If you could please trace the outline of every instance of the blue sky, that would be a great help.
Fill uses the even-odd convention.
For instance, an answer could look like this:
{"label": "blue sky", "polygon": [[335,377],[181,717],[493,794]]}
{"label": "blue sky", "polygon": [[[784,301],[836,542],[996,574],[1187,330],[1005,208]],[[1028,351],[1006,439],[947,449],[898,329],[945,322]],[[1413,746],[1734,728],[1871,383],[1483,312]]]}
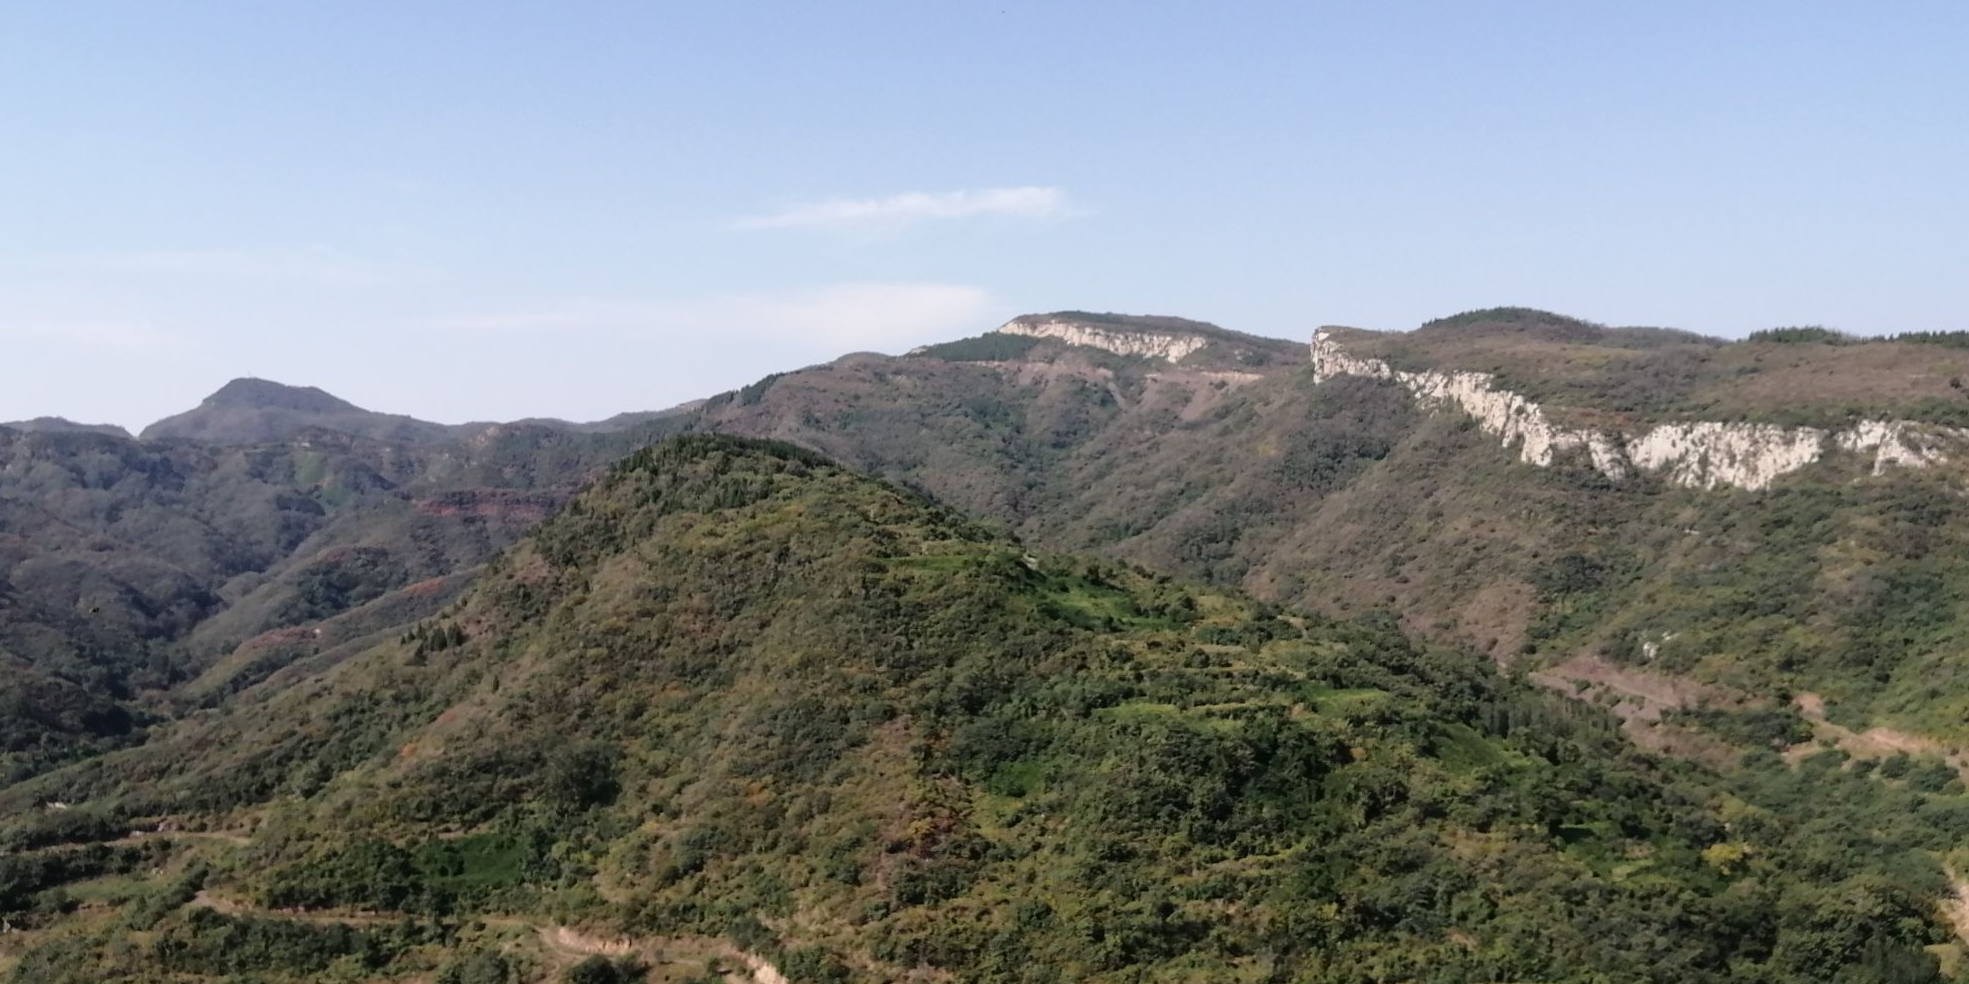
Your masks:
{"label": "blue sky", "polygon": [[77,3],[0,6],[0,420],[49,413],[136,426],[184,407],[239,374],[321,386],[364,405],[446,421],[544,415],[585,418],[668,405],[854,350],[890,350],[985,330],[1019,312],[1070,307],[1190,316],[1257,333],[1299,338],[1327,322],[1396,329],[1471,307],[1524,303],[1615,324],[1665,324],[1729,336],[1779,324],[1820,323],[1860,332],[1969,327],[1969,59],[1969,3],[945,3],[340,3]]}

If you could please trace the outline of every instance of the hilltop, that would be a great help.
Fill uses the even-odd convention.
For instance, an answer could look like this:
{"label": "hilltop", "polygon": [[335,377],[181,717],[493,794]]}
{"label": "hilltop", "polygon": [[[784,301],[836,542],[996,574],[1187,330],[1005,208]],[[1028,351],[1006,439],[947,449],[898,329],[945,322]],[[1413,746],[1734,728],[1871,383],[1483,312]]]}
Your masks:
{"label": "hilltop", "polygon": [[102,424],[85,424],[54,416],[43,416],[27,420],[0,422],[0,427],[25,432],[63,432],[92,433],[127,438],[131,436],[128,431],[118,425]]}
{"label": "hilltop", "polygon": [[[403,415],[367,410],[316,387],[289,385],[262,379],[243,378],[230,381],[191,410],[159,420],[141,431],[143,441],[189,441],[226,445],[278,444],[324,434],[388,443],[434,447],[473,441],[490,432],[530,428],[581,434],[613,434],[639,429],[691,409],[696,401],[666,410],[625,412],[597,422],[578,422],[549,418],[531,418],[508,422],[435,423]],[[81,424],[58,427],[22,427],[18,429],[83,429]],[[128,433],[114,428],[87,428],[124,437]]]}
{"label": "hilltop", "polygon": [[1301,347],[1286,341],[1230,331],[1208,323],[1173,317],[1065,311],[1048,314],[1029,314],[1014,318],[985,336],[915,349],[909,355],[964,361],[1017,360],[1058,353],[1063,347],[1095,349],[1133,360],[1213,368],[1270,366],[1292,361],[1302,354]]}
{"label": "hilltop", "polygon": [[1385,359],[1400,369],[1449,369],[1490,373],[1499,387],[1561,409],[1580,420],[1647,422],[1701,420],[1837,427],[1865,417],[1911,418],[1938,424],[1969,425],[1969,393],[1961,383],[1969,368],[1969,333],[1922,333],[1870,340],[1804,329],[1764,331],[1736,343],[1661,328],[1616,328],[1527,308],[1494,308],[1438,319],[1409,332],[1369,332],[1356,329],[1328,329],[1354,356]]}
{"label": "hilltop", "polygon": [[228,444],[262,444],[289,440],[311,430],[327,430],[367,439],[415,444],[441,443],[454,439],[451,428],[405,416],[368,411],[315,387],[292,386],[267,380],[246,378],[231,380],[191,410],[157,421],[144,429],[140,436],[144,441],[189,440]]}

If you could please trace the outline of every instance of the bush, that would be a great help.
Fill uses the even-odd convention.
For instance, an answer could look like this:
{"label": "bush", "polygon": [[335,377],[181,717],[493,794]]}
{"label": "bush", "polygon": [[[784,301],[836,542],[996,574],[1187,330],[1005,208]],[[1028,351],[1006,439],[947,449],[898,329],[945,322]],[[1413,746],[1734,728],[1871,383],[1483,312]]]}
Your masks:
{"label": "bush", "polygon": [[613,960],[596,954],[587,958],[569,969],[563,977],[564,984],[631,984],[645,979],[646,969],[638,959],[627,957]]}
{"label": "bush", "polygon": [[448,965],[437,978],[435,984],[510,984],[518,979],[517,969],[499,952],[480,950],[461,956]]}
{"label": "bush", "polygon": [[1944,761],[1937,759],[1923,759],[1911,767],[1906,775],[1906,779],[1910,787],[1922,792],[1933,793],[1940,793],[1949,788],[1950,784],[1958,781],[1959,777],[1957,771]]}

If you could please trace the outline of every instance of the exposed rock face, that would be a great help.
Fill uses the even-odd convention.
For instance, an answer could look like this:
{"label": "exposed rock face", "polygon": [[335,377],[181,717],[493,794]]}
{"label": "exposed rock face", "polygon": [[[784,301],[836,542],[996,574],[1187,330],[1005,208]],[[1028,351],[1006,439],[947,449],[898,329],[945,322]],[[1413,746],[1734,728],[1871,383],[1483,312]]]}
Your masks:
{"label": "exposed rock face", "polygon": [[1659,474],[1676,485],[1705,489],[1727,486],[1756,490],[1820,459],[1828,448],[1873,455],[1873,473],[1882,474],[1890,467],[1926,467],[1947,461],[1949,448],[1969,446],[1969,431],[1910,421],[1870,420],[1835,433],[1809,427],[1787,428],[1769,424],[1705,422],[1660,424],[1638,434],[1561,427],[1550,422],[1540,406],[1519,394],[1496,388],[1490,373],[1396,370],[1382,360],[1356,357],[1346,352],[1326,331],[1315,333],[1310,350],[1315,383],[1346,375],[1388,380],[1408,389],[1419,402],[1432,409],[1458,411],[1473,417],[1485,432],[1498,437],[1506,448],[1516,444],[1523,462],[1549,467],[1558,451],[1585,450],[1596,470],[1614,479],[1624,478],[1637,471]]}
{"label": "exposed rock face", "polygon": [[1200,337],[1173,333],[1109,328],[1071,321],[1053,320],[1034,322],[1013,320],[995,330],[1001,333],[1056,339],[1071,344],[1103,349],[1120,355],[1158,359],[1173,363],[1205,346],[1208,340]]}
{"label": "exposed rock face", "polygon": [[1920,467],[1943,463],[1948,459],[1943,446],[1963,439],[1965,432],[1958,429],[1933,426],[1907,421],[1870,420],[1862,422],[1836,435],[1838,446],[1843,450],[1859,453],[1873,452],[1875,456],[1874,475],[1882,474],[1889,466]]}
{"label": "exposed rock face", "polygon": [[1636,467],[1646,472],[1662,472],[1674,484],[1705,489],[1723,485],[1762,490],[1778,477],[1816,462],[1824,450],[1826,432],[1812,428],[1785,428],[1767,424],[1703,422],[1661,425],[1626,439],[1625,452]]}

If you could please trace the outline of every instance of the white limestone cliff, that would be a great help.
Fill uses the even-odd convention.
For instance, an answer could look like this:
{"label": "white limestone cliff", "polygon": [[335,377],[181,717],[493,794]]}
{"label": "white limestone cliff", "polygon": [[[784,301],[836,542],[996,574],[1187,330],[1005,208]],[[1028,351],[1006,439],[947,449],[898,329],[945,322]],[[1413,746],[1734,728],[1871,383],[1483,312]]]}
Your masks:
{"label": "white limestone cliff", "polygon": [[1910,421],[1868,420],[1836,433],[1808,427],[1787,428],[1769,424],[1705,422],[1660,424],[1638,434],[1561,427],[1549,421],[1540,405],[1516,393],[1497,388],[1490,373],[1396,370],[1383,360],[1356,357],[1346,352],[1328,332],[1320,331],[1311,340],[1311,361],[1316,384],[1344,375],[1388,380],[1406,388],[1418,402],[1432,410],[1453,410],[1473,417],[1484,432],[1496,436],[1506,448],[1516,445],[1522,461],[1542,468],[1552,465],[1556,452],[1584,449],[1595,469],[1611,478],[1622,479],[1637,471],[1658,474],[1678,486],[1706,489],[1727,486],[1753,490],[1767,488],[1778,478],[1818,461],[1829,448],[1873,456],[1873,474],[1882,474],[1890,467],[1920,468],[1948,461],[1948,449],[1969,446],[1969,431]]}
{"label": "white limestone cliff", "polygon": [[1114,329],[1072,321],[1050,320],[1033,323],[1013,320],[995,330],[1000,333],[1055,339],[1071,344],[1103,349],[1120,355],[1158,359],[1173,363],[1203,347],[1208,341],[1198,336],[1140,330]]}
{"label": "white limestone cliff", "polygon": [[1628,459],[1641,471],[1663,473],[1674,485],[1710,489],[1724,484],[1749,489],[1765,489],[1777,478],[1817,461],[1823,452],[1827,432],[1813,428],[1786,428],[1768,424],[1700,422],[1657,425],[1644,433],[1626,438],[1625,448]]}
{"label": "white limestone cliff", "polygon": [[1839,447],[1843,450],[1859,453],[1871,452],[1875,455],[1874,474],[1882,474],[1890,466],[1918,468],[1945,462],[1948,458],[1943,445],[1960,440],[1964,432],[1958,429],[1906,421],[1868,420],[1839,433],[1837,437]]}

